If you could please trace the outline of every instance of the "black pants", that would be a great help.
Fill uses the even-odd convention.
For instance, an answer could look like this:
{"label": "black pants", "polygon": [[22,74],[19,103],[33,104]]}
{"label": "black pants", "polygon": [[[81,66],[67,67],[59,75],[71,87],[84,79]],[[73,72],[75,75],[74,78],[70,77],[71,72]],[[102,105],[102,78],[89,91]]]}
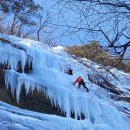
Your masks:
{"label": "black pants", "polygon": [[84,81],[83,81],[78,84],[78,88],[82,87],[80,86],[82,85],[87,91],[88,93],[89,90],[86,86]]}

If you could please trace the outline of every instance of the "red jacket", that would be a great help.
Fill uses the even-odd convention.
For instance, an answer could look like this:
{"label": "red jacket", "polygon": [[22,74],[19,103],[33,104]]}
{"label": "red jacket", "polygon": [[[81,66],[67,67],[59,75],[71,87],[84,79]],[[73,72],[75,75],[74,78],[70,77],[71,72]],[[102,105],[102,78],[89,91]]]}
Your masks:
{"label": "red jacket", "polygon": [[78,83],[79,85],[83,80],[83,78],[79,77],[78,77],[74,83],[74,84]]}

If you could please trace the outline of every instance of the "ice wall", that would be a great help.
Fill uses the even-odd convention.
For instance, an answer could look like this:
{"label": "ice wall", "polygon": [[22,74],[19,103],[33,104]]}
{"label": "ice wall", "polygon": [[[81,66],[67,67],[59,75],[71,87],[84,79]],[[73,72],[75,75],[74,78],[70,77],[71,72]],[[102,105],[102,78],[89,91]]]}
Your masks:
{"label": "ice wall", "polygon": [[[53,105],[60,107],[63,112],[66,112],[67,117],[70,117],[72,111],[75,115],[76,120],[78,116],[81,116],[81,113],[85,115],[86,119],[87,120],[91,123],[96,125],[101,124],[108,126],[110,130],[122,130],[129,130],[129,127],[125,122],[118,111],[113,107],[111,106],[106,102],[100,99],[92,98],[91,97],[88,93],[80,91],[73,87],[71,82],[69,81],[73,81],[73,77],[67,77],[69,76],[63,73],[65,68],[69,63],[70,66],[70,63],[69,58],[64,56],[55,54],[55,52],[54,52],[48,48],[43,48],[46,47],[38,43],[36,45],[34,42],[18,39],[13,37],[13,41],[14,40],[16,39],[17,43],[15,44],[18,44],[26,48],[27,52],[27,54],[33,57],[33,63],[32,65],[33,69],[31,73],[29,74],[22,73],[22,74],[16,72],[15,70],[17,67],[16,65],[20,59],[22,61],[22,65],[24,68],[26,61],[26,56],[22,50],[18,51],[19,52],[14,53],[13,49],[9,49],[9,54],[13,56],[12,60],[8,61],[9,59],[7,54],[4,58],[9,62],[11,66],[12,64],[12,70],[8,70],[6,73],[6,77],[5,79],[7,88],[10,84],[12,93],[16,90],[16,94],[17,100],[18,102],[22,86],[24,85],[27,92],[32,91],[36,88],[40,91],[46,92],[46,94],[50,99]],[[71,62],[72,67],[74,67],[73,63]]]}
{"label": "ice wall", "polygon": [[0,64],[4,66],[6,66],[7,69],[17,70],[19,67],[20,64],[21,66],[21,68],[24,73],[25,64],[26,66],[27,62],[30,67],[31,61],[31,60],[26,53],[22,50],[17,49],[12,47],[12,46],[6,44],[0,43]]}
{"label": "ice wall", "polygon": [[[128,126],[127,125],[122,118],[120,114],[115,108],[111,106],[107,103],[101,100],[95,99],[96,98],[92,99],[91,98],[87,93],[86,95],[81,92],[75,91],[77,90],[72,91],[65,88],[61,88],[61,86],[56,86],[56,85],[44,87],[44,85],[42,84],[38,84],[37,81],[33,80],[26,76],[25,75],[18,77],[16,73],[8,71],[6,74],[6,83],[11,85],[12,94],[14,91],[14,89],[16,89],[16,93],[17,101],[19,101],[20,92],[23,85],[24,84],[27,94],[29,91],[33,91],[36,88],[40,91],[46,92],[46,94],[50,99],[52,103],[52,105],[59,107],[60,107],[63,112],[66,112],[67,117],[69,117],[71,116],[71,112],[74,112],[76,119],[82,112],[85,116],[87,121],[88,120],[91,123],[95,125],[102,124],[102,123],[109,126],[109,129],[118,130],[122,130],[122,128],[125,128],[125,130],[128,130]],[[119,124],[117,123],[120,122]]]}

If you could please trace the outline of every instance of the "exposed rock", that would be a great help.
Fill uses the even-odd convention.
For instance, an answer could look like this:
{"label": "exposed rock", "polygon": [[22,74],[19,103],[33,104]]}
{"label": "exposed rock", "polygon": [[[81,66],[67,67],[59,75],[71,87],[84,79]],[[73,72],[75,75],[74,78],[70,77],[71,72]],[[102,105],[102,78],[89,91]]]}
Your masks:
{"label": "exposed rock", "polygon": [[[27,55],[27,61],[25,65],[24,70],[25,73],[29,73],[32,69],[32,60],[33,60],[31,56]],[[12,69],[11,68],[8,63],[3,63],[5,64],[0,64],[0,69],[8,70]],[[21,61],[18,62],[18,67],[16,71],[20,73],[23,73]]]}
{"label": "exposed rock", "polygon": [[113,93],[119,95],[123,94],[123,91],[119,90],[118,89],[116,86],[111,83],[101,75],[100,74],[96,75],[88,74],[88,77],[89,81],[90,81],[95,84]]}
{"label": "exposed rock", "polygon": [[[27,53],[27,61],[24,68],[24,73],[28,73],[28,72],[32,71],[32,64],[33,58],[29,55]],[[18,66],[17,72],[22,73],[23,71],[22,70],[22,66],[21,61],[19,61]]]}
{"label": "exposed rock", "polygon": [[11,89],[9,86],[8,89],[6,89],[4,75],[5,77],[5,70],[0,69],[0,100],[15,106],[19,106],[18,107],[27,109],[39,112],[48,113],[46,114],[51,114],[62,115],[62,116],[65,114],[62,114],[60,109],[53,106],[52,105],[50,99],[49,100],[43,92],[38,92],[35,88],[33,92],[30,91],[26,96],[26,91],[24,85],[22,88],[20,96],[20,100],[18,104],[16,101],[16,97],[15,95],[17,94],[12,95],[11,90]]}
{"label": "exposed rock", "polygon": [[0,40],[2,43],[9,44],[13,47],[24,51],[26,52],[26,49],[18,45],[14,44],[10,41],[7,39],[0,37]]}
{"label": "exposed rock", "polygon": [[126,97],[120,96],[121,99],[129,103],[130,103],[130,97],[128,97],[124,96]]}
{"label": "exposed rock", "polygon": [[[29,92],[27,95],[26,92],[24,85],[23,84],[22,89],[20,95],[20,99],[18,103],[17,104],[16,96],[16,92],[14,92],[13,96],[11,92],[11,87],[6,88],[5,83],[5,74],[6,70],[4,70],[0,69],[0,100],[7,103],[21,108],[30,110],[43,113],[49,114],[53,114],[65,117],[66,115],[66,113],[61,110],[58,106],[54,106],[51,102],[46,92],[41,92],[40,90],[40,92],[36,89],[33,90],[35,91],[29,91]],[[78,119],[84,119],[85,117],[81,112],[81,117],[78,116]],[[71,114],[72,119],[73,118],[75,117],[75,116],[73,112]]]}
{"label": "exposed rock", "polygon": [[130,89],[126,89],[129,91],[130,93]]}

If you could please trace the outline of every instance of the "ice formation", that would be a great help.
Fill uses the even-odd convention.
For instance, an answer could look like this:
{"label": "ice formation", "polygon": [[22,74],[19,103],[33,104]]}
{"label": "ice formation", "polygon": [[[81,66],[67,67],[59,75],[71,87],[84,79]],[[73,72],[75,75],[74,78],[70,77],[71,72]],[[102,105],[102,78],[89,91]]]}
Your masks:
{"label": "ice formation", "polygon": [[9,68],[13,70],[17,70],[18,68],[19,63],[21,63],[22,72],[23,70],[24,72],[25,65],[28,63],[30,66],[31,60],[26,53],[22,50],[17,49],[9,45],[4,44],[0,43],[0,60],[1,58],[0,63],[2,65],[7,65],[7,69],[9,69]]}
{"label": "ice formation", "polygon": [[60,117],[53,115],[48,115],[40,113],[33,112],[25,110],[20,109],[6,104],[2,102],[0,102],[0,129],[3,130],[7,130],[11,129],[18,130],[31,130],[29,129],[38,130],[112,130],[108,125],[100,124],[95,125],[88,121],[89,120],[79,121],[69,118],[66,118]]}
{"label": "ice formation", "polygon": [[[24,85],[27,93],[34,90],[36,88],[40,91],[44,91],[50,99],[53,105],[60,107],[63,112],[66,112],[67,117],[70,117],[72,112],[74,113],[76,118],[81,115],[81,113],[85,115],[87,121],[92,125],[99,126],[103,124],[105,127],[99,127],[99,130],[129,130],[129,126],[124,120],[119,112],[115,108],[105,101],[96,97],[92,98],[91,93],[86,93],[85,90],[80,91],[70,83],[73,82],[75,78],[79,75],[81,75],[85,78],[87,74],[87,71],[85,67],[69,56],[64,52],[62,56],[62,50],[60,47],[60,53],[56,52],[59,50],[54,49],[54,50],[40,43],[29,40],[22,39],[14,37],[15,36],[11,36],[7,38],[14,43],[20,45],[26,49],[26,54],[24,51],[16,49],[8,45],[4,45],[3,43],[0,43],[0,52],[1,64],[8,63],[11,69],[11,70],[6,71],[5,78],[5,82],[7,87],[10,85],[12,93],[13,95],[15,89],[16,91],[17,102],[19,98],[22,86]],[[23,71],[27,60],[27,54],[33,58],[32,68],[32,72],[28,74],[16,72],[18,66],[18,62],[21,61]],[[70,66],[76,71],[74,76],[65,75],[64,71],[66,68],[66,66]],[[76,128],[71,128],[74,130],[80,130],[80,129],[77,125]],[[86,130],[88,129],[82,128],[81,130]],[[5,38],[7,36],[0,35]],[[95,128],[93,126],[92,130]],[[90,87],[90,84],[87,85]],[[69,128],[66,129],[69,130]]]}

